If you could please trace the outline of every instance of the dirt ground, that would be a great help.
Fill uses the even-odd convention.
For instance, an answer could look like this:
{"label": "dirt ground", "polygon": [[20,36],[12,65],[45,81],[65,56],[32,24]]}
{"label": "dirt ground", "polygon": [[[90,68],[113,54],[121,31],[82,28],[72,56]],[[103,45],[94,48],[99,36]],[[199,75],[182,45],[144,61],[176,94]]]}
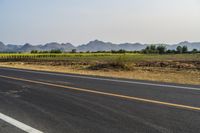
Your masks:
{"label": "dirt ground", "polygon": [[[0,62],[0,66],[3,67],[20,68],[34,70],[46,71],[57,72],[70,73],[88,75],[104,76],[109,77],[113,77],[131,79],[147,80],[154,81],[168,82],[172,83],[189,84],[200,85],[200,70],[196,69],[196,65],[194,69],[191,66],[185,65],[184,66],[179,68],[175,67],[167,67],[164,65],[163,67],[157,66],[156,67],[154,62],[153,65],[148,66],[150,65],[142,64],[141,66],[141,64],[137,66],[133,65],[131,70],[112,69],[108,68],[100,69],[87,69],[91,66],[83,65],[69,65],[57,64],[57,65],[49,63],[47,64],[43,64],[18,62]],[[185,69],[188,67],[190,69]]]}

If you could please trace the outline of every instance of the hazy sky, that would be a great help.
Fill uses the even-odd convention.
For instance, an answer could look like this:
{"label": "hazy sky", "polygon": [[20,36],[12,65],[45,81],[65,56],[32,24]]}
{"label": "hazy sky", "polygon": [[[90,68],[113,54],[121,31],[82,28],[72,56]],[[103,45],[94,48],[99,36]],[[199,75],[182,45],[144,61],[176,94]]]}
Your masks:
{"label": "hazy sky", "polygon": [[86,43],[91,40],[97,39],[105,41],[109,41],[117,43],[126,42],[158,43],[160,42],[167,43],[175,43],[186,40],[191,41],[200,41],[200,0],[0,0],[0,41],[7,43],[22,44],[26,42],[34,44],[40,44],[53,41],[62,42],[70,42],[76,45]]}

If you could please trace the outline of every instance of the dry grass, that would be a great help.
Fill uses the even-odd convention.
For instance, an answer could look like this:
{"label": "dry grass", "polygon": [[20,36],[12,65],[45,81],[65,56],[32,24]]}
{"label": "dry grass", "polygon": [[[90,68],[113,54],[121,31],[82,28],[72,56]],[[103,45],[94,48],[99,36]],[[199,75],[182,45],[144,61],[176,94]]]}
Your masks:
{"label": "dry grass", "polygon": [[104,76],[109,77],[114,77],[132,79],[147,80],[156,81],[167,82],[185,84],[193,84],[200,85],[200,71],[198,70],[188,70],[182,69],[184,70],[178,69],[180,70],[169,68],[141,67],[137,67],[130,71],[124,71],[118,70],[120,71],[106,70],[94,70],[84,69],[83,67],[75,66],[65,66],[59,65],[61,66],[43,65],[36,64],[17,62],[7,62],[2,63],[1,61],[0,66],[5,67],[20,68],[34,70],[38,70],[56,72],[70,73],[88,75]]}

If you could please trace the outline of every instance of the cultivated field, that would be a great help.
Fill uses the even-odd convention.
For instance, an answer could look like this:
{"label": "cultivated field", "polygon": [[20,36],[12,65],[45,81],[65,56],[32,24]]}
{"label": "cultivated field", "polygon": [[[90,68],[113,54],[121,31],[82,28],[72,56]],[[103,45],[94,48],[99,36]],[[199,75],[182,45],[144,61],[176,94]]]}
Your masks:
{"label": "cultivated field", "polygon": [[54,54],[50,53],[38,54],[22,53],[16,54],[6,54],[2,53],[1,55],[0,53],[0,58],[1,60],[5,59],[5,61],[17,60],[15,61],[22,60],[45,60],[65,60],[65,61],[69,60],[90,61],[98,60],[99,61],[110,61],[114,59],[117,59],[122,57],[125,61],[148,61],[152,60],[156,61],[163,60],[179,60],[177,61],[184,60],[191,60],[200,61],[200,54],[165,54],[161,55],[155,54],[145,54],[129,53],[119,54],[121,53],[116,54],[110,53],[70,53]]}
{"label": "cultivated field", "polygon": [[200,54],[165,54],[161,55],[157,54],[144,54],[126,53],[122,54],[104,53],[72,53],[52,54],[48,53],[42,54],[36,54],[24,53],[20,54],[0,54],[0,66],[23,68],[41,70],[62,72],[73,73],[85,74],[105,76],[114,77],[118,77],[135,79],[148,80],[168,82],[172,82],[188,84],[200,84]]}

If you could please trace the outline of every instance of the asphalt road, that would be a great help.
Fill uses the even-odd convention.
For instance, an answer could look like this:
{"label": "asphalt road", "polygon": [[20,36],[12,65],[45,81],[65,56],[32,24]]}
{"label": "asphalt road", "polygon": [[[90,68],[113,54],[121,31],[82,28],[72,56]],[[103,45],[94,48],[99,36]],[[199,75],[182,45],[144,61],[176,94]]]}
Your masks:
{"label": "asphalt road", "polygon": [[98,77],[56,73],[51,73],[14,69],[0,68],[0,133],[38,133],[42,132],[47,133],[200,133],[200,86],[169,84],[155,82],[131,80]]}

